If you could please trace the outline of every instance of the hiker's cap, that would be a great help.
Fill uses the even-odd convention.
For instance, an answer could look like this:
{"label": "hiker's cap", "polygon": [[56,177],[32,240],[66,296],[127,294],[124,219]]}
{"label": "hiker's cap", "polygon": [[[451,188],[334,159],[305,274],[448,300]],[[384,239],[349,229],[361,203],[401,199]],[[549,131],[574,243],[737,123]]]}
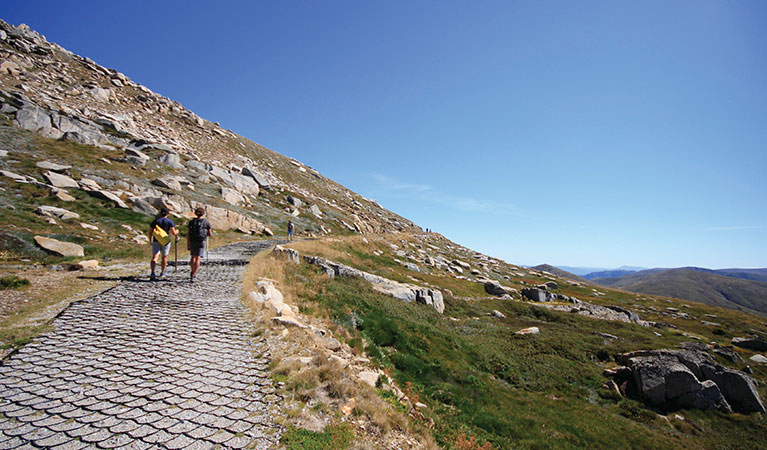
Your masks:
{"label": "hiker's cap", "polygon": [[170,211],[169,210],[167,207],[162,207],[160,210],[160,214],[164,216],[164,215],[168,215]]}

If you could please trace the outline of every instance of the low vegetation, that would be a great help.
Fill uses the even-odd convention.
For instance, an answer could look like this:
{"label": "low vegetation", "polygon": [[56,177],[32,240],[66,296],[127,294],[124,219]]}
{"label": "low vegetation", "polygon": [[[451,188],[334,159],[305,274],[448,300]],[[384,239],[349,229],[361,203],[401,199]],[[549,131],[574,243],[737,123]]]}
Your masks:
{"label": "low vegetation", "polygon": [[[461,296],[447,294],[444,316],[424,305],[403,303],[374,291],[365,281],[343,278],[329,279],[313,267],[305,264],[286,268],[282,281],[298,291],[295,298],[304,313],[332,321],[349,344],[368,357],[414,400],[428,405],[420,413],[422,423],[433,424],[432,433],[441,447],[450,449],[479,448],[487,449],[584,447],[595,448],[755,448],[754,435],[767,435],[765,417],[684,410],[666,417],[602,387],[602,369],[615,365],[611,356],[632,350],[674,347],[696,335],[727,345],[729,336],[741,334],[750,329],[764,329],[764,324],[752,316],[695,303],[684,308],[690,316],[716,315],[724,336],[694,320],[672,319],[679,328],[652,329],[633,324],[596,320],[567,313],[548,310],[525,302],[490,298],[470,285],[480,284],[437,273],[412,273],[396,262],[385,240],[363,243],[359,237],[297,243],[293,246],[306,254],[318,254],[393,278],[453,287],[449,292],[461,292]],[[680,305],[677,301],[607,290],[604,297],[590,297],[590,286],[562,286],[565,293],[599,303],[638,305],[651,314],[653,305]],[[763,367],[753,367],[755,378],[762,381],[760,391],[764,397],[767,372]],[[514,331],[536,325],[542,332],[537,335],[517,335]],[[505,314],[504,320],[488,315],[493,309]],[[505,284],[523,286],[514,277]],[[397,236],[398,245],[408,237]],[[541,282],[533,277],[527,283]]]}
{"label": "low vegetation", "polygon": [[24,278],[20,278],[14,275],[7,276],[0,276],[0,290],[17,289],[21,289],[30,286],[30,281]]}

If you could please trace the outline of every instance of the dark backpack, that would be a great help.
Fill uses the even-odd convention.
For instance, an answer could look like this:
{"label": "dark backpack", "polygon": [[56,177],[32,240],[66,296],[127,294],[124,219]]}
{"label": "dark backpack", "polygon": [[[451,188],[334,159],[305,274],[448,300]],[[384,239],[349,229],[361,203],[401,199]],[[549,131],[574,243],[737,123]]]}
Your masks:
{"label": "dark backpack", "polygon": [[207,228],[203,219],[195,218],[190,221],[189,226],[189,239],[193,241],[204,241],[207,237]]}

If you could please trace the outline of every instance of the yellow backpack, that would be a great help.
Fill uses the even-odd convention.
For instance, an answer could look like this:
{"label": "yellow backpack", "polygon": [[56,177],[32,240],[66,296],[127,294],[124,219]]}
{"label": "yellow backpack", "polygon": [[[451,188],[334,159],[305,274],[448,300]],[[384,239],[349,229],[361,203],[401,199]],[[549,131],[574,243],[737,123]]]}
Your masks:
{"label": "yellow backpack", "polygon": [[167,245],[171,241],[171,237],[169,236],[167,232],[158,225],[156,225],[153,232],[153,236],[154,240],[158,242],[162,245]]}

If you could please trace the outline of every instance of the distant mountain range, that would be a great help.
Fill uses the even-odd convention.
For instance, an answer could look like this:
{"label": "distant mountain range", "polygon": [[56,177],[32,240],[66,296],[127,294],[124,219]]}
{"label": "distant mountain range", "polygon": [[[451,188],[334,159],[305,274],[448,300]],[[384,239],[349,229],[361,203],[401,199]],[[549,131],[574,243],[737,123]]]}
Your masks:
{"label": "distant mountain range", "polygon": [[623,266],[616,268],[594,267],[584,267],[562,266],[555,266],[560,269],[573,274],[580,276],[584,276],[594,272],[617,271],[629,271],[629,272],[645,270],[648,269],[645,267]]}
{"label": "distant mountain range", "polygon": [[562,269],[548,264],[544,264],[536,266],[530,267],[536,270],[548,272],[561,277],[573,280],[584,282],[588,282],[588,280],[568,271]]}
{"label": "distant mountain range", "polygon": [[726,269],[716,270],[693,267],[670,269],[653,269],[619,274],[621,271],[602,272],[618,274],[618,276],[590,277],[588,273],[585,278],[600,285],[624,289],[633,292],[674,297],[732,309],[767,314],[767,269]]}

